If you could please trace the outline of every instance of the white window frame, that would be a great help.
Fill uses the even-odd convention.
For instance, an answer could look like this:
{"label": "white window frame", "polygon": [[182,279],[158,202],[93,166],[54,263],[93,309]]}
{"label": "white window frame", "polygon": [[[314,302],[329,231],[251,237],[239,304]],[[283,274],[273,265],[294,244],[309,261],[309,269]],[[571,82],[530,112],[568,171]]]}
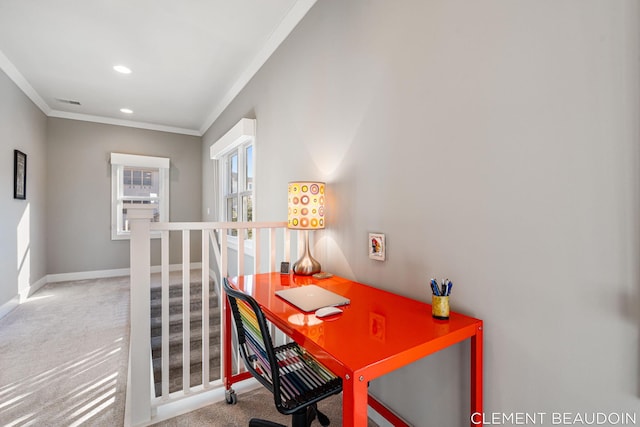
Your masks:
{"label": "white window frame", "polygon": [[[112,179],[111,204],[111,236],[112,240],[126,240],[130,239],[130,231],[124,231],[121,222],[122,217],[121,213],[124,206],[124,196],[123,181],[124,169],[128,167],[153,168],[159,170],[159,192],[158,197],[153,199],[158,201],[159,215],[159,221],[164,222],[169,220],[169,183],[170,158],[155,157],[117,153],[111,153],[111,175]],[[159,232],[151,233],[151,238],[160,238]]]}
{"label": "white window frame", "polygon": [[[231,129],[210,147],[210,158],[217,163],[218,175],[218,181],[216,186],[218,206],[218,218],[222,221],[232,221],[227,216],[227,205],[229,182],[228,183],[229,160],[234,154],[238,154],[238,190],[235,194],[237,198],[238,214],[238,220],[243,222],[242,214],[243,210],[242,201],[243,196],[250,195],[252,199],[252,221],[256,221],[256,199],[255,195],[256,181],[256,149],[255,138],[256,120],[243,118]],[[246,186],[244,181],[246,164],[245,153],[248,146],[252,146],[252,159],[253,181],[251,190],[245,190]],[[245,238],[244,242],[245,254],[253,255],[253,240]],[[227,242],[229,247],[238,250],[238,240],[236,236],[229,235]]]}

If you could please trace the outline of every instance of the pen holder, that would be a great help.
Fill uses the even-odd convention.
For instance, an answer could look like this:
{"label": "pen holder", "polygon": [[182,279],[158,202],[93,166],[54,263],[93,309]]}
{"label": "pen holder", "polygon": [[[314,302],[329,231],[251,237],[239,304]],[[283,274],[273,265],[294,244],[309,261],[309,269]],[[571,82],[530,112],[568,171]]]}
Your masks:
{"label": "pen holder", "polygon": [[450,311],[449,304],[449,296],[440,296],[432,295],[432,316],[437,319],[444,320],[448,320]]}

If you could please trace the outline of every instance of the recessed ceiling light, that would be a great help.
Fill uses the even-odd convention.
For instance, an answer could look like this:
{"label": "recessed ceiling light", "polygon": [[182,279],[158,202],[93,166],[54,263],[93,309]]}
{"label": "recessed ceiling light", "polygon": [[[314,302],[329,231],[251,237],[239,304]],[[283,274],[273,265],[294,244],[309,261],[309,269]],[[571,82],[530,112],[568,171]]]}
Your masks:
{"label": "recessed ceiling light", "polygon": [[125,74],[129,74],[132,72],[131,69],[125,66],[121,65],[117,65],[113,67],[114,70],[120,73]]}
{"label": "recessed ceiling light", "polygon": [[123,113],[128,114],[132,114],[133,112],[134,111],[128,108],[122,108],[119,110]]}

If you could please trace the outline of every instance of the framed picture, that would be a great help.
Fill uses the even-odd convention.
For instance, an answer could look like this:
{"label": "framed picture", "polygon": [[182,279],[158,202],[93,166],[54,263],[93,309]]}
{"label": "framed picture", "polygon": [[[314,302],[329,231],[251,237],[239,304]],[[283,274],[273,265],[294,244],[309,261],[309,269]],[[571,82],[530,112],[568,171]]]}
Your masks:
{"label": "framed picture", "polygon": [[14,199],[26,199],[26,185],[27,163],[27,155],[19,150],[14,150]]}
{"label": "framed picture", "polygon": [[369,233],[368,245],[369,249],[369,258],[380,261],[385,261],[385,252],[386,248],[385,243],[385,235],[380,233]]}

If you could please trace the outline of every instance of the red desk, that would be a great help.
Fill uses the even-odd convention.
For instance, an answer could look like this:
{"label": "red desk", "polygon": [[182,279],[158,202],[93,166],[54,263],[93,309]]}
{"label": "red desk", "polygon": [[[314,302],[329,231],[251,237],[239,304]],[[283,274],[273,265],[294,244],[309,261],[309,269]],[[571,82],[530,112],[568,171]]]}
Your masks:
{"label": "red desk", "polygon": [[[262,308],[265,315],[271,322],[317,358],[343,380],[343,426],[367,426],[367,405],[370,405],[395,425],[405,425],[379,402],[369,395],[367,385],[369,381],[466,339],[471,338],[471,413],[482,413],[482,321],[452,311],[448,322],[431,318],[431,305],[335,276],[329,279],[317,280],[310,277],[269,273],[231,278],[231,285],[253,296]],[[312,314],[303,313],[274,294],[278,290],[313,283],[351,299],[351,304],[343,307],[344,311],[341,315],[332,318],[318,319]],[[232,376],[231,359],[231,326],[230,311],[225,297],[224,349],[225,353],[225,385],[228,391],[233,383],[248,377],[248,372]]]}

